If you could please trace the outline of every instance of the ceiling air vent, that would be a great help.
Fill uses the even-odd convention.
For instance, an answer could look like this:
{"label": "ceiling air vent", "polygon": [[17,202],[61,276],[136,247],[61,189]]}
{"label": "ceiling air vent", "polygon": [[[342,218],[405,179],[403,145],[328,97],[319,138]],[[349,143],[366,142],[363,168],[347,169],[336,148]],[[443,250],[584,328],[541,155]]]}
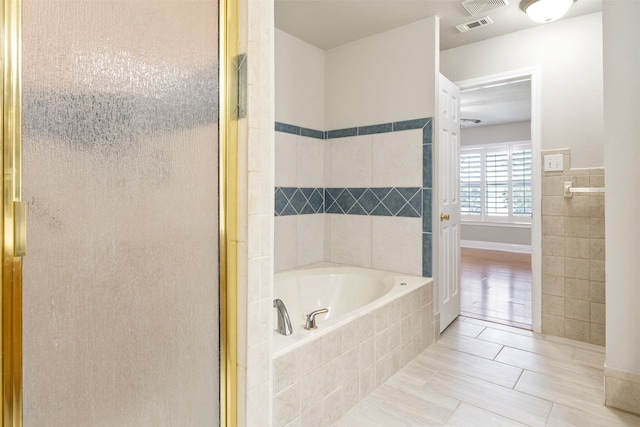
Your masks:
{"label": "ceiling air vent", "polygon": [[466,0],[462,2],[463,7],[473,16],[479,13],[483,13],[490,10],[501,7],[506,6],[509,4],[508,0]]}
{"label": "ceiling air vent", "polygon": [[480,18],[474,21],[469,22],[462,24],[456,25],[456,28],[461,32],[465,32],[485,26],[492,24],[493,22],[490,17],[486,16],[487,17]]}

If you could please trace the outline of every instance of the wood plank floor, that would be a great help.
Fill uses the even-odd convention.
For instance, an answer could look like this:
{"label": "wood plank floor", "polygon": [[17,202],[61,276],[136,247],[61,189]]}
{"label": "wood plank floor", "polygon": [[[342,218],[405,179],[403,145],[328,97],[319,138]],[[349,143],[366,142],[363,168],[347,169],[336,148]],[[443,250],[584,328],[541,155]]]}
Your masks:
{"label": "wood plank floor", "polygon": [[531,255],[527,254],[467,248],[461,248],[461,274],[460,279],[461,301],[461,314],[471,317],[527,329],[531,329],[532,321],[531,301],[532,297],[531,284]]}
{"label": "wood plank floor", "polygon": [[[376,389],[340,418],[334,426],[338,427],[403,426],[456,426],[473,427],[496,426],[564,426],[589,427],[640,426],[640,416],[603,406],[603,366],[605,358],[604,347],[469,318],[459,317],[445,330],[440,339]],[[322,420],[314,420],[321,426]]]}

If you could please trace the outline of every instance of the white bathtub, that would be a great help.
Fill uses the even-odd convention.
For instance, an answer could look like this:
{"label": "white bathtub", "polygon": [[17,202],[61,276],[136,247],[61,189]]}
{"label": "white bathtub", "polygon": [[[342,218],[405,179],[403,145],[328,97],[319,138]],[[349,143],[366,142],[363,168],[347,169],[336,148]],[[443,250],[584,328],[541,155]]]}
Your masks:
{"label": "white bathtub", "polygon": [[[273,353],[274,427],[284,426],[296,419],[318,423],[317,412],[325,414],[318,425],[329,426],[370,392],[434,342],[435,332],[433,309],[433,280],[429,278],[335,264],[323,263],[275,274],[274,297],[283,300],[289,313],[294,333],[286,337],[273,331]],[[321,308],[329,308],[329,313],[317,317],[318,330],[310,331],[304,330],[305,314]],[[274,323],[277,314],[274,307]],[[300,403],[292,406],[293,401]]]}
{"label": "white bathtub", "polygon": [[[331,263],[321,263],[277,273],[274,280],[274,299],[278,298],[284,302],[290,318],[293,329],[293,335],[283,336],[274,330],[274,357],[303,344],[346,323],[413,291],[431,280],[430,278]],[[328,307],[329,313],[316,315],[317,329],[312,331],[304,329],[308,312]],[[274,327],[278,324],[274,308]]]}

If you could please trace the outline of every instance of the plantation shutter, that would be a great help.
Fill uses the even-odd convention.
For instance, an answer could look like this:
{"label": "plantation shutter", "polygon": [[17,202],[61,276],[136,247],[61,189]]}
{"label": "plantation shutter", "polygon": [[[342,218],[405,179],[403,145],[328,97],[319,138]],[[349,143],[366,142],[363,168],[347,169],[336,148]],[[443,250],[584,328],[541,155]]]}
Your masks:
{"label": "plantation shutter", "polygon": [[482,213],[482,151],[470,151],[461,154],[460,163],[460,202],[461,216],[476,220],[480,220]]}

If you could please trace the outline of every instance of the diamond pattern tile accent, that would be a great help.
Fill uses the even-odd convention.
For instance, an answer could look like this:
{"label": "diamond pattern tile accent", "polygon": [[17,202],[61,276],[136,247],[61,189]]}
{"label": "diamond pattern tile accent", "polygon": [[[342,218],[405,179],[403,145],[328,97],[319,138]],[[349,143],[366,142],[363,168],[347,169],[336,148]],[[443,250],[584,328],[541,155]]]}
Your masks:
{"label": "diamond pattern tile accent", "polygon": [[322,213],[329,213],[382,216],[417,217],[422,217],[422,189],[418,187],[360,188],[306,188],[276,187],[275,192],[275,216]]}
{"label": "diamond pattern tile accent", "polygon": [[324,188],[305,188],[283,187],[275,187],[275,200],[274,204],[275,212],[275,216],[324,213]]}

